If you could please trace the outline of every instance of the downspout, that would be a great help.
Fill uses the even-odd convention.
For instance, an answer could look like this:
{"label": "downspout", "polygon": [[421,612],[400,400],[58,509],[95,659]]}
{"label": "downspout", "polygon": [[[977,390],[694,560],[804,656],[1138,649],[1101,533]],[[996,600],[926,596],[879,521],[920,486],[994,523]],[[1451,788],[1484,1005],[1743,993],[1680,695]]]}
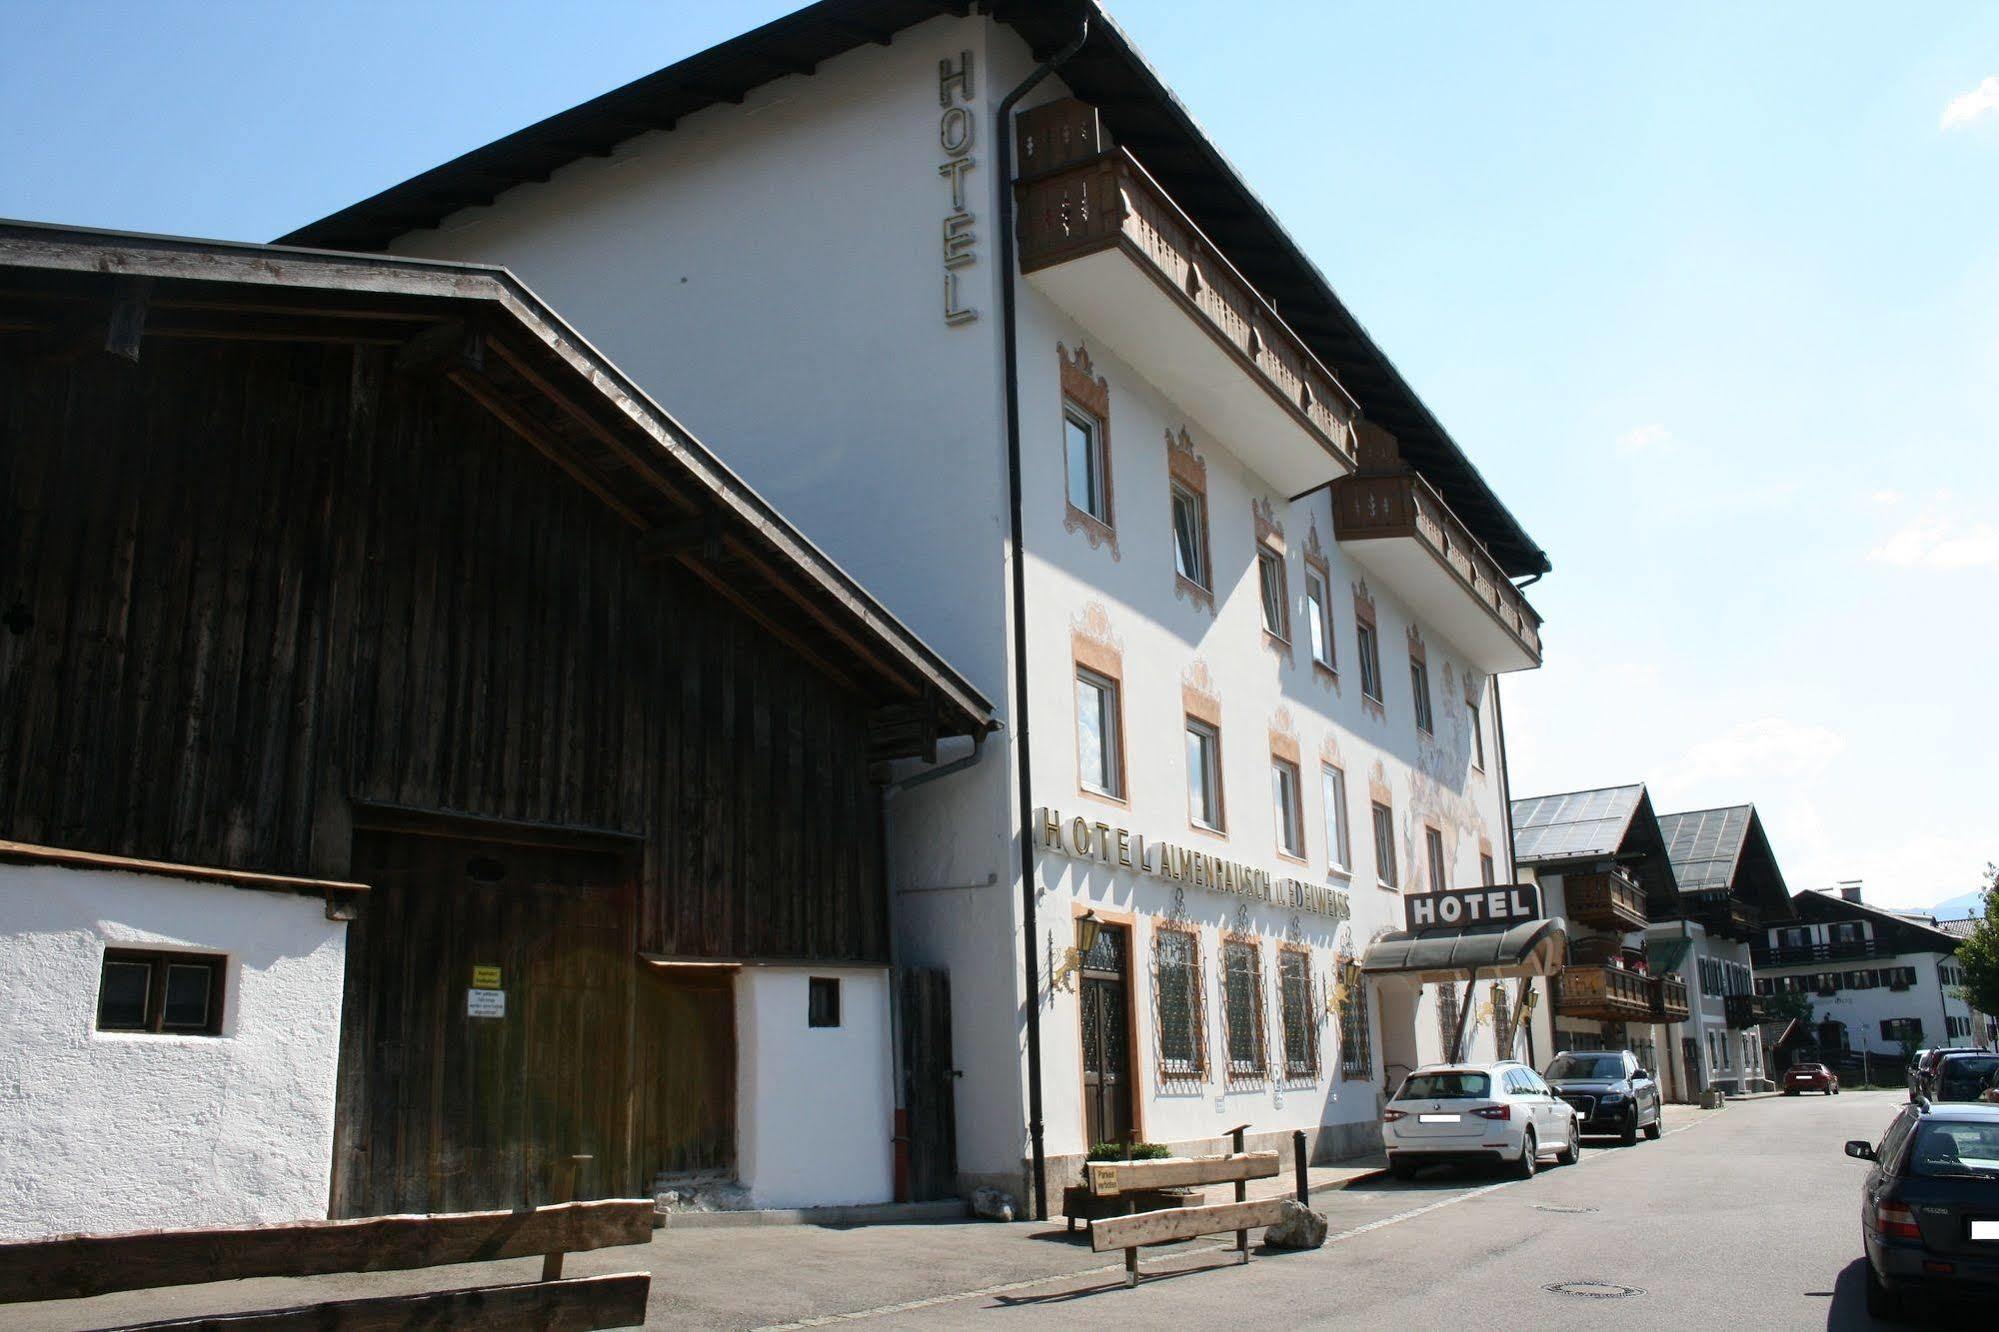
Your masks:
{"label": "downspout", "polygon": [[[1491,678],[1501,793],[1502,820],[1505,838],[1508,882],[1517,882],[1517,864],[1515,860],[1515,832],[1511,809],[1509,765],[1499,677],[1495,674]],[[1538,1068],[1533,1032],[1533,1013],[1530,1009],[1526,1024],[1528,1066]],[[1527,976],[1521,1000],[1534,992],[1533,978]],[[1552,1034],[1554,1018],[1552,995],[1549,996],[1548,1018]]]}
{"label": "downspout", "polygon": [[1017,331],[1012,141],[1010,120],[1015,104],[1081,49],[1090,34],[1087,12],[1075,38],[1036,68],[1000,101],[995,118],[999,190],[997,214],[1011,542],[1012,649],[1014,661],[1014,724],[1018,773],[1018,834],[1023,915],[1023,961],[1026,1001],[1028,1109],[1034,1219],[1048,1220],[1043,1114],[1040,1015],[1040,982],[1036,960],[1037,911],[1030,754],[1022,466]]}

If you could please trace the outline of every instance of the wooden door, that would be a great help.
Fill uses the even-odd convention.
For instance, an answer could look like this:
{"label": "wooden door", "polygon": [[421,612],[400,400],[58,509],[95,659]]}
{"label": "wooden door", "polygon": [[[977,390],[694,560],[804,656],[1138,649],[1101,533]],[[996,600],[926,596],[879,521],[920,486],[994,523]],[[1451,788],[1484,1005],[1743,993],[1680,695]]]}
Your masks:
{"label": "wooden door", "polygon": [[533,1205],[553,1200],[557,1163],[576,1153],[593,1157],[578,1183],[579,1197],[628,1194],[629,1080],[635,901],[629,868],[611,855],[396,833],[358,833],[354,875],[373,887],[349,936],[348,979],[336,1145],[335,1215],[454,1211]]}
{"label": "wooden door", "polygon": [[736,1138],[736,1046],[734,1016],[734,972],[722,970],[646,966],[640,967],[635,1045],[635,1085],[639,1110],[635,1149],[641,1192],[649,1192],[657,1174],[730,1176],[734,1174]]}
{"label": "wooden door", "polygon": [[939,969],[906,969],[896,978],[901,990],[901,1031],[909,1190],[910,1200],[921,1202],[958,1195],[955,1143],[955,1071],[952,1054],[949,972]]}
{"label": "wooden door", "polygon": [[1083,960],[1080,984],[1085,1114],[1087,1143],[1123,1142],[1133,1129],[1128,986],[1129,951],[1127,931],[1118,925],[1103,924],[1095,944]]}

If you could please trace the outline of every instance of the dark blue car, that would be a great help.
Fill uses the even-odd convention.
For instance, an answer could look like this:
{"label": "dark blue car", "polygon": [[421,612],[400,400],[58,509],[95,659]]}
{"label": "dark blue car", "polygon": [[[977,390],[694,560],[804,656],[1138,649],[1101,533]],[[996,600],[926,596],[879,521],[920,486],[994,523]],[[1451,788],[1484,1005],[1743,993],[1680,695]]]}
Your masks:
{"label": "dark blue car", "polygon": [[1902,1315],[1908,1295],[1935,1293],[1999,1297],[1999,1104],[1918,1102],[1900,1110],[1878,1147],[1859,1139],[1846,1144],[1847,1154],[1873,1163],[1863,1189],[1862,1224],[1867,1261],[1866,1290],[1868,1312],[1886,1319]]}

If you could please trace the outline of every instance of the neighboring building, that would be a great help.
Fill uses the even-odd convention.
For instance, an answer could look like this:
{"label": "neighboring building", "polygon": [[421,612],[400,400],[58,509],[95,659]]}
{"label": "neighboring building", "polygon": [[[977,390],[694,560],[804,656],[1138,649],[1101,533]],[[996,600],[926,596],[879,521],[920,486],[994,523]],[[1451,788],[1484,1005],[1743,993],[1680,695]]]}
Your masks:
{"label": "neighboring building", "polygon": [[1795,920],[1763,931],[1754,946],[1758,991],[1765,995],[1805,995],[1811,1004],[1811,1023],[1822,1058],[1843,1060],[1867,1055],[1899,1061],[1919,1047],[1987,1045],[1991,1039],[1990,1020],[1970,1007],[1961,995],[1962,974],[1953,957],[1960,937],[1926,915],[1895,912],[1867,905],[1860,886],[1848,885],[1837,889],[1804,891],[1794,895]]}
{"label": "neighboring building", "polygon": [[1765,1085],[1768,1080],[1760,1027],[1767,1015],[1757,992],[1751,946],[1766,927],[1792,919],[1791,899],[1754,805],[1746,805],[1660,815],[1659,820],[1679,890],[1674,916],[1647,927],[1647,952],[1657,970],[1677,971],[1688,979],[1691,1014],[1680,1037],[1676,1060],[1688,1086],[1737,1092]]}
{"label": "neighboring building", "polygon": [[[878,764],[933,756],[939,737],[984,735],[991,721],[981,696],[511,276],[490,268],[7,224],[0,239],[0,839],[0,972],[10,1090],[0,1097],[0,1227],[90,1229],[513,1206],[549,1199],[552,1162],[590,1153],[584,1196],[644,1194],[661,1173],[733,1176],[770,1204],[885,1201],[895,1189],[889,925]],[[936,1091],[904,1111],[944,1116]]]}
{"label": "neighboring building", "polygon": [[[1999,1049],[1999,1016],[1984,1012],[1971,1005],[1967,997],[1966,1004],[1971,1015],[1974,1043]],[[1985,917],[1980,915],[1957,919],[1943,920],[1928,917],[1934,927],[1946,933],[1960,944],[1970,937]],[[1961,984],[1962,968],[1953,962],[1952,969],[1954,976],[1948,983]]]}
{"label": "neighboring building", "polygon": [[1629,1049],[1659,1078],[1663,1094],[1672,1100],[1692,1100],[1704,1083],[1688,1078],[1679,1042],[1691,1011],[1685,972],[1687,951],[1676,938],[1648,942],[1647,929],[1655,921],[1676,920],[1679,893],[1665,842],[1645,786],[1637,784],[1514,800],[1512,807],[1516,862],[1532,870],[1545,895],[1545,911],[1568,922],[1567,963],[1550,984],[1552,1001],[1535,1022],[1542,1051]]}
{"label": "neighboring building", "polygon": [[[506,263],[690,421],[1001,706],[1006,743],[952,751],[954,776],[902,787],[887,804],[900,961],[949,970],[959,1181],[1041,1193],[1070,1180],[1092,1142],[1141,1137],[1198,1151],[1246,1121],[1258,1146],[1305,1129],[1322,1159],[1375,1143],[1381,1088],[1455,1044],[1488,1056],[1519,1001],[1490,982],[1542,968],[1559,943],[1540,922],[1482,945],[1478,989],[1419,949],[1369,953],[1370,942],[1402,932],[1407,894],[1513,881],[1497,676],[1540,664],[1539,619],[1512,581],[1545,572],[1547,559],[1318,273],[1101,10],[1080,0],[995,8],[849,0],[818,4],[497,142],[292,234],[286,241]],[[1008,93],[1087,25],[1088,39],[1002,123]]]}

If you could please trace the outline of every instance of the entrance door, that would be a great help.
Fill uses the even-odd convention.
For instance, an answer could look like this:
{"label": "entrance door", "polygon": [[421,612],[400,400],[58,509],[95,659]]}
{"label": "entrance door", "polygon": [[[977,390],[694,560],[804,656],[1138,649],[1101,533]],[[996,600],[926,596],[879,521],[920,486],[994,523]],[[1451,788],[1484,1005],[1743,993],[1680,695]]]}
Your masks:
{"label": "entrance door", "polygon": [[635,1071],[639,1122],[636,1137],[636,1171],[641,1192],[649,1192],[657,1174],[730,1176],[734,1174],[736,1131],[736,1052],[733,973],[720,969],[658,967],[648,964],[639,969]]}
{"label": "entrance door", "polygon": [[615,1196],[629,1191],[626,1137],[633,960],[634,882],[621,859],[607,854],[368,830],[356,835],[355,876],[373,887],[350,931],[336,1151],[335,1215],[503,1209],[552,1201],[559,1165],[578,1153],[593,1157],[578,1182],[580,1196]]}
{"label": "entrance door", "polygon": [[1123,927],[1104,923],[1091,950],[1083,959],[1080,984],[1085,1114],[1087,1143],[1123,1142],[1133,1130],[1131,1060],[1129,1036],[1129,934]]}

